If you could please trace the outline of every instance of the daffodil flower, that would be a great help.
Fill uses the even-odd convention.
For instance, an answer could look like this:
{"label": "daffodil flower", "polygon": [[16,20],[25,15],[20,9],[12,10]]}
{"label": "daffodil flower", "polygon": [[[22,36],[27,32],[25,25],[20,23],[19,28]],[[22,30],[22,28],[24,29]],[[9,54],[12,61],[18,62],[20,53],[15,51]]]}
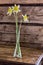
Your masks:
{"label": "daffodil flower", "polygon": [[10,7],[9,6],[7,14],[10,16],[12,15],[12,8]]}
{"label": "daffodil flower", "polygon": [[13,11],[13,13],[17,13],[21,11],[19,8],[20,8],[20,5],[18,5],[14,4],[16,5],[12,7]]}
{"label": "daffodil flower", "polygon": [[28,21],[28,17],[25,13],[25,15],[21,15],[23,16],[23,21],[25,21],[23,22]]}

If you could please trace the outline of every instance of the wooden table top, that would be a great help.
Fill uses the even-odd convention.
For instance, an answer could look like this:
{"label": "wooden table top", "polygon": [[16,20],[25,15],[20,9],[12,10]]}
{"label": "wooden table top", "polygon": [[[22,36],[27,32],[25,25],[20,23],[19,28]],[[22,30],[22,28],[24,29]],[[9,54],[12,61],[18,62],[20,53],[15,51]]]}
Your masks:
{"label": "wooden table top", "polygon": [[16,58],[13,57],[14,47],[15,46],[0,46],[0,60],[12,61],[17,62],[18,62],[22,63],[20,62],[30,64],[35,64],[40,55],[43,53],[43,50],[34,49],[30,48],[21,47],[22,53],[23,58],[22,59]]}

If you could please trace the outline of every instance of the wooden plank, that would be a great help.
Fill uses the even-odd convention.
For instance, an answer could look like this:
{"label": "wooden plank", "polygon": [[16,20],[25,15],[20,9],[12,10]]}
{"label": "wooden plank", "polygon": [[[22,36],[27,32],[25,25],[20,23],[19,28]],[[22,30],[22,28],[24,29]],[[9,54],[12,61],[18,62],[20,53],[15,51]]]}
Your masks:
{"label": "wooden plank", "polygon": [[[26,26],[22,25],[21,32],[21,36],[20,40],[21,46],[32,47],[39,48],[43,48],[43,27],[41,26]],[[16,29],[14,25],[9,25],[11,24],[7,25],[9,24],[3,25],[3,23],[1,27],[0,25],[0,44],[9,45],[13,45],[11,46],[15,45],[16,41],[16,35],[15,37],[16,31],[15,33]],[[34,45],[33,46],[33,44],[34,44]]]}
{"label": "wooden plank", "polygon": [[[40,36],[41,37],[42,36],[43,37],[43,27],[40,26],[38,26],[37,27],[36,26],[34,27],[34,26],[22,26],[22,28],[21,28],[21,37],[23,35],[24,38],[27,39],[27,41],[30,41],[28,40],[29,39],[29,36],[31,38],[33,37],[33,39],[38,38],[38,39],[35,40],[38,40]],[[1,33],[1,32],[3,37],[2,38],[5,36],[5,39],[6,39],[6,36],[11,36],[12,37],[13,35],[15,35],[15,31],[16,29],[14,28],[14,25],[6,25],[6,29],[3,31],[3,30],[2,31],[0,30]],[[5,35],[3,36],[3,35]],[[11,26],[11,27],[10,27]],[[31,32],[32,32],[32,33]],[[43,38],[42,38],[43,39]],[[43,41],[43,40],[42,41]]]}
{"label": "wooden plank", "polygon": [[[22,63],[20,62],[30,64],[35,64],[40,55],[43,53],[43,50],[34,49],[30,48],[21,47],[22,53],[23,58],[22,59],[14,58],[13,55],[14,50],[14,46],[12,47],[13,46],[10,47],[6,46],[4,47],[0,47],[0,60],[4,60],[13,62],[17,62]],[[24,53],[25,53],[25,54],[24,55]]]}
{"label": "wooden plank", "polygon": [[[23,14],[27,14],[30,21],[30,23],[43,23],[43,7],[32,7],[34,6],[30,7],[26,6],[28,7],[25,6],[23,6],[21,7],[22,13],[21,13],[17,14],[19,15],[19,22],[20,20],[22,17],[21,16],[23,12]],[[8,7],[0,7],[0,22],[14,22],[15,20],[13,15],[9,17],[8,15],[7,17],[7,11]]]}
{"label": "wooden plank", "polygon": [[14,3],[19,4],[17,3],[22,4],[32,4],[35,3],[33,4],[37,3],[40,4],[38,3],[43,3],[43,0],[24,0],[26,1],[22,0],[0,0],[0,4],[12,4],[12,3],[16,4]]}

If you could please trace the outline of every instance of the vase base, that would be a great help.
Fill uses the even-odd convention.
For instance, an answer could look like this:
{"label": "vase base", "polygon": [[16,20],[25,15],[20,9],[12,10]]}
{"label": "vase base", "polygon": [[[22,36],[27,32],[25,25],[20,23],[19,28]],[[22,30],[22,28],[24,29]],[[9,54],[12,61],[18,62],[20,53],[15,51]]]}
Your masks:
{"label": "vase base", "polygon": [[21,51],[17,53],[16,49],[15,49],[13,57],[20,58],[22,58],[21,50],[18,51]]}
{"label": "vase base", "polygon": [[13,57],[18,58],[22,58],[22,56],[17,55],[13,55]]}

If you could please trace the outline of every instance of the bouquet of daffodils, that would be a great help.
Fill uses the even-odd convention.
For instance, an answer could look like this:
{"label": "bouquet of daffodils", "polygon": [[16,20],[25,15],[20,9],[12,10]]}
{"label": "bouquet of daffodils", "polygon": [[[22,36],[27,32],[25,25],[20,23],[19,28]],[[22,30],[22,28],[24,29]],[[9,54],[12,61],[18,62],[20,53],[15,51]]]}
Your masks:
{"label": "bouquet of daffodils", "polygon": [[16,45],[13,56],[14,57],[22,58],[22,56],[20,46],[20,36],[21,24],[24,20],[24,22],[27,21],[28,21],[28,17],[25,13],[25,15],[22,15],[22,19],[20,25],[18,27],[18,14],[17,16],[18,12],[21,12],[20,7],[20,5],[16,5],[16,4],[13,6],[8,8],[8,12],[7,13],[10,17],[13,13],[15,17],[16,27]]}

